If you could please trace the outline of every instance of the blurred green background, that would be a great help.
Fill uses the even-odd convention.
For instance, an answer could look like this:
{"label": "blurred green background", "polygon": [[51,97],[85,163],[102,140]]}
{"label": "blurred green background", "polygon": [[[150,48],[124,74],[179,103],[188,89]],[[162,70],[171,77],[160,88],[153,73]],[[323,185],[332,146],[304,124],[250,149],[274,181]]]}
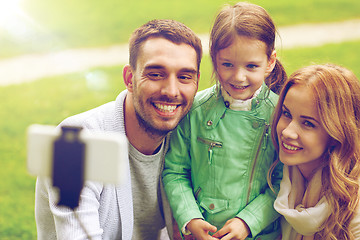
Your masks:
{"label": "blurred green background", "polygon": [[[1,0],[5,2],[12,2],[12,9],[16,12],[17,3],[22,7],[23,13],[12,14],[4,8],[0,15],[0,20],[7,18],[8,22],[0,33],[0,57],[6,57],[31,52],[55,51],[68,48],[102,46],[122,42],[127,42],[130,33],[137,27],[149,20],[155,18],[171,18],[183,22],[198,33],[208,33],[214,17],[218,9],[225,3],[233,3],[237,1],[209,0],[186,0],[182,1],[172,0],[138,0],[134,1],[124,0],[53,0],[49,1],[43,0]],[[359,17],[360,3],[355,0],[303,0],[299,1],[277,0],[264,0],[262,1],[250,1],[262,6],[269,11],[277,25],[281,26],[297,24],[307,22],[313,23],[320,22],[337,21]]]}
{"label": "blurred green background", "polygon": [[[149,0],[124,1],[120,0],[14,0],[0,0],[0,60],[31,53],[55,52],[70,48],[83,48],[109,46],[115,44],[126,43],[132,31],[147,21],[156,18],[170,18],[183,22],[198,34],[209,33],[214,17],[223,4],[236,2],[234,1],[196,0],[159,0],[155,1]],[[69,116],[92,108],[114,99],[119,92],[125,88],[122,82],[122,66],[90,68],[87,72],[82,72],[41,79],[34,82],[0,87],[0,175],[4,181],[0,185],[0,239],[36,239],[36,228],[34,218],[34,200],[35,178],[27,173],[26,164],[26,128],[33,123],[57,125],[60,121]],[[305,0],[299,1],[277,0],[249,1],[265,7],[279,27],[295,24],[333,22],[360,18],[360,0]],[[289,74],[299,67],[313,63],[333,62],[346,66],[360,76],[359,57],[360,40],[335,44],[329,44],[319,47],[290,49],[286,50],[278,49],[278,54]],[[200,90],[210,86],[211,66],[208,55],[205,55],[201,67]],[[87,81],[86,74],[90,72],[97,74],[106,84],[94,86]]]}

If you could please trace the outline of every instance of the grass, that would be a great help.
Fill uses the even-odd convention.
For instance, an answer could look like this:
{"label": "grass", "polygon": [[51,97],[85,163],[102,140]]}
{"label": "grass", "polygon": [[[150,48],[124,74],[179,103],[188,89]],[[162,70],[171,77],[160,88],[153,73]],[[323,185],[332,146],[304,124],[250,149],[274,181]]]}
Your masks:
{"label": "grass", "polygon": [[[100,105],[106,102],[114,100],[117,95],[124,87],[122,80],[122,66],[107,68],[99,68],[89,71],[103,77],[103,85],[95,86],[88,81],[85,73],[78,73],[44,79],[29,83],[4,87],[0,87],[0,101],[5,104],[0,104],[0,155],[1,163],[0,174],[4,182],[0,184],[0,206],[1,210],[0,221],[0,239],[36,239],[36,228],[34,218],[34,200],[35,178],[27,173],[26,164],[26,140],[25,136],[26,128],[33,123],[57,125],[62,120],[67,117],[84,111]],[[329,44],[322,47],[279,51],[281,60],[289,73],[302,66],[314,63],[320,63],[331,62],[343,65],[354,71],[356,75],[360,78],[360,71],[357,65],[360,57],[354,49],[360,49],[360,40],[341,44]],[[209,57],[205,55],[201,67],[200,90],[213,85],[210,79],[211,73],[211,66]]]}
{"label": "grass", "polygon": [[[107,0],[97,1],[79,0],[75,1],[69,0],[28,0],[23,2],[22,8],[29,18],[15,18],[11,20],[2,18],[0,9],[0,59],[25,53],[56,51],[69,48],[106,46],[126,42],[132,31],[137,27],[151,19],[158,18],[170,18],[183,22],[198,33],[208,33],[214,17],[223,4],[237,2],[233,0],[226,1],[222,0],[184,0],[180,1],[172,0],[138,0],[134,1],[124,0]],[[298,1],[278,0],[274,1],[254,0],[248,0],[264,7],[271,15],[278,26],[290,25],[302,23],[309,23],[339,21],[356,18],[360,18],[360,1],[354,0],[304,0]]]}
{"label": "grass", "polygon": [[[39,80],[35,82],[4,87],[0,87],[0,158],[1,167],[0,172],[4,182],[0,184],[0,240],[27,239],[36,239],[36,230],[34,218],[34,200],[35,178],[27,173],[26,164],[26,128],[33,123],[57,125],[64,118],[87,110],[114,99],[124,87],[122,80],[122,66],[92,69],[88,72],[102,77],[102,85],[96,85],[87,77],[87,73],[77,73]],[[70,48],[106,46],[126,42],[130,34],[136,27],[153,18],[170,18],[183,22],[198,33],[208,33],[214,16],[223,3],[235,1],[199,0],[195,1],[185,0],[180,1],[170,0],[106,0],[98,1],[78,0],[74,1],[68,0],[28,0],[23,2],[23,9],[30,18],[4,22],[4,14],[0,14],[0,59],[23,54],[54,51]],[[272,1],[249,1],[259,4],[268,10],[278,26],[297,24],[302,23],[339,21],[356,18],[360,18],[360,0],[308,0],[296,1],[280,0]],[[289,73],[302,66],[312,63],[332,62],[344,65],[352,70],[360,78],[360,70],[357,65],[359,57],[355,49],[360,49],[360,41],[332,44],[317,48],[304,48],[284,51],[278,50],[278,54]],[[211,86],[211,65],[208,56],[204,56],[201,68],[200,90]],[[0,5],[0,13],[2,13],[3,6]]]}
{"label": "grass", "polygon": [[[25,135],[26,129],[31,123],[49,124],[56,125],[63,119],[68,116],[85,110],[101,103],[112,100],[118,91],[116,85],[110,85],[107,91],[101,90],[96,91],[89,89],[83,75],[81,74],[73,74],[71,75],[61,76],[51,79],[45,79],[32,83],[25,84],[0,88],[0,101],[7,104],[0,104],[0,118],[2,119],[0,125],[0,155],[1,163],[0,174],[6,183],[0,184],[0,204],[1,208],[0,223],[0,239],[36,239],[36,232],[34,218],[34,200],[35,178],[29,175],[26,168],[26,140]],[[105,70],[112,76],[116,76],[120,73],[118,68]],[[112,84],[121,85],[113,80]]]}
{"label": "grass", "polygon": [[322,47],[312,48],[298,48],[284,51],[280,53],[281,60],[285,66],[288,73],[291,73],[297,69],[304,66],[312,64],[320,64],[329,62],[341,65],[346,67],[354,72],[356,76],[360,79],[360,70],[358,66],[360,59],[359,55],[355,49],[358,49],[360,45],[360,41],[351,41],[346,43],[338,44],[328,44]]}

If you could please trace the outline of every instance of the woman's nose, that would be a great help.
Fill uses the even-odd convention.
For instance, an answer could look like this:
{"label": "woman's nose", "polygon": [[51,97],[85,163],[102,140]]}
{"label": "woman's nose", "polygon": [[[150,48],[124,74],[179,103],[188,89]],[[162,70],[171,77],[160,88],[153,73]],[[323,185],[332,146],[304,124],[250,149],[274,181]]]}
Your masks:
{"label": "woman's nose", "polygon": [[284,137],[288,139],[297,139],[298,137],[298,133],[296,123],[293,121],[291,121],[282,131],[283,138]]}

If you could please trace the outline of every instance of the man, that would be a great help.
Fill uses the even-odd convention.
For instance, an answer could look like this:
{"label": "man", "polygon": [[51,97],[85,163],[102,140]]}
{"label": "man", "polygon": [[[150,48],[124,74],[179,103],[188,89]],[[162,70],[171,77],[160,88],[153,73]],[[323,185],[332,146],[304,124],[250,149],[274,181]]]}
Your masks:
{"label": "man", "polygon": [[[61,125],[80,125],[87,129],[120,132],[126,134],[129,142],[129,164],[128,175],[129,181],[120,186],[109,186],[94,182],[87,182],[81,193],[79,206],[75,212],[56,205],[58,197],[49,180],[39,178],[36,185],[35,216],[37,224],[38,239],[136,239],[165,239],[172,238],[172,228],[170,212],[160,181],[160,176],[163,166],[163,158],[167,150],[166,135],[173,130],[189,110],[198,87],[199,69],[202,53],[201,41],[187,26],[172,20],[152,20],[134,31],[130,39],[130,65],[126,65],[123,70],[123,78],[127,89],[119,94],[115,101],[67,119]],[[167,233],[165,226],[165,217],[168,228]]]}

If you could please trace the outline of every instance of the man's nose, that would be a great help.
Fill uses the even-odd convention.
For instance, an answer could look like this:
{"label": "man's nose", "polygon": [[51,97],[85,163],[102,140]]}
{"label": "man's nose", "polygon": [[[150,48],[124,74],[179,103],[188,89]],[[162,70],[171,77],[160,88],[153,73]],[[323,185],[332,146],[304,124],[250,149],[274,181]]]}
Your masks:
{"label": "man's nose", "polygon": [[162,94],[171,97],[176,97],[180,95],[179,82],[177,76],[171,75],[165,80],[161,90]]}

